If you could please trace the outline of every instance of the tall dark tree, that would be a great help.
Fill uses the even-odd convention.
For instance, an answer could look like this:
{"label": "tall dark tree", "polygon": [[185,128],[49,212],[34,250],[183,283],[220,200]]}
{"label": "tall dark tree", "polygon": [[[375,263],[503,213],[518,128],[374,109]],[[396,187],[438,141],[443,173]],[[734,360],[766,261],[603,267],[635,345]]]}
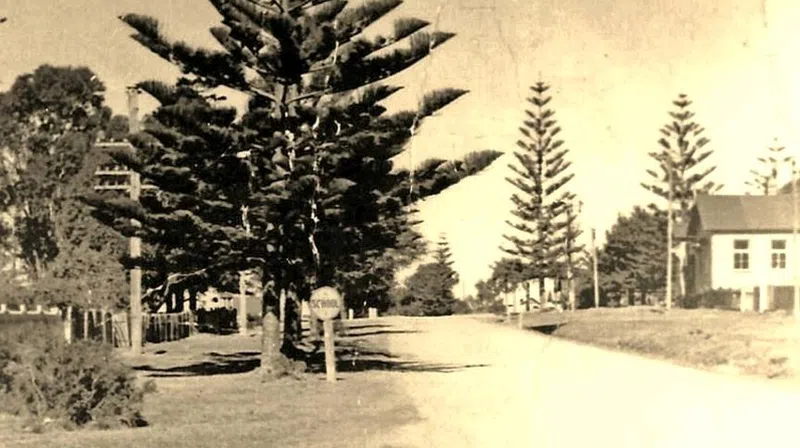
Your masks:
{"label": "tall dark tree", "polygon": [[420,265],[414,273],[406,281],[407,296],[404,300],[404,305],[410,308],[419,310],[423,316],[437,316],[453,314],[456,301],[452,290],[459,281],[458,273],[452,268],[453,263],[451,251],[445,235],[441,235],[434,252],[434,258],[432,262]]}
{"label": "tall dark tree", "polygon": [[522,150],[515,153],[520,166],[509,165],[518,176],[507,180],[520,191],[512,195],[517,221],[507,223],[517,232],[504,237],[512,244],[511,248],[501,248],[506,252],[525,261],[528,267],[528,275],[539,280],[540,297],[544,297],[544,279],[559,276],[568,250],[570,255],[580,250],[578,246],[565,244],[566,238],[574,240],[577,235],[572,227],[574,214],[567,216],[575,196],[564,188],[574,175],[568,172],[571,164],[566,158],[569,151],[563,147],[565,141],[558,139],[561,129],[556,122],[554,110],[548,107],[551,98],[547,93],[549,86],[541,82],[530,88],[534,94],[527,101],[533,106],[526,112],[528,118],[520,129],[524,137],[517,144]]}
{"label": "tall dark tree", "polygon": [[651,203],[647,208],[635,207],[629,215],[620,215],[615,223],[606,235],[606,243],[598,256],[599,283],[604,293],[618,299],[629,296],[629,293],[637,293],[644,302],[650,294],[662,288],[666,279],[663,264],[664,250],[666,243],[667,214]]}
{"label": "tall dark tree", "polygon": [[758,157],[759,167],[755,169],[751,169],[752,179],[746,182],[746,185],[754,189],[757,194],[764,195],[777,194],[779,189],[778,182],[778,173],[781,166],[790,160],[782,155],[785,148],[780,146],[773,146],[768,148],[768,157]]}
{"label": "tall dark tree", "polygon": [[669,186],[671,181],[673,203],[677,204],[676,221],[680,221],[692,206],[697,194],[713,194],[723,186],[707,179],[716,168],[708,159],[714,151],[706,148],[710,140],[702,135],[705,129],[693,119],[695,115],[690,108],[692,103],[685,94],[681,94],[673,103],[676,109],[670,112],[671,121],[660,130],[662,137],[658,140],[661,150],[649,153],[650,157],[658,163],[658,170],[647,169],[647,172],[652,179],[649,183],[642,183],[642,187],[667,201],[671,193]]}
{"label": "tall dark tree", "polygon": [[452,269],[453,262],[452,258],[452,254],[449,243],[447,239],[446,234],[442,233],[439,237],[439,241],[437,241],[436,246],[434,253],[434,262],[444,269]]}
{"label": "tall dark tree", "polygon": [[[96,135],[106,129],[111,121],[111,110],[103,105],[104,86],[89,69],[43,65],[30,74],[20,75],[8,91],[0,94],[0,136],[2,159],[0,168],[0,215],[5,215],[11,225],[0,231],[11,260],[20,257],[29,278],[40,281],[53,293],[56,283],[63,286],[53,298],[57,301],[83,301],[90,287],[72,283],[91,271],[100,289],[124,280],[124,273],[117,264],[115,248],[121,244],[119,236],[88,218],[87,210],[75,197],[88,187],[92,173],[88,166],[97,161],[91,149]],[[119,298],[96,290],[96,305],[108,305]],[[101,273],[106,267],[110,269],[107,277]]]}
{"label": "tall dark tree", "polygon": [[[171,272],[171,281],[191,280],[211,284],[232,284],[236,272],[254,268],[262,273],[264,314],[262,369],[266,376],[280,375],[286,362],[279,352],[278,305],[283,294],[294,305],[316,285],[330,284],[352,292],[370,276],[382,275],[380,263],[391,265],[386,254],[414,241],[412,223],[408,207],[425,192],[423,187],[444,174],[436,170],[419,173],[393,169],[391,158],[400,153],[423,119],[466,93],[462,90],[446,89],[426,95],[417,111],[388,114],[379,103],[399,89],[379,83],[424,58],[432,49],[454,36],[449,33],[420,31],[429,24],[419,19],[399,19],[390,35],[368,38],[363,29],[400,5],[400,0],[378,0],[350,9],[342,0],[264,2],[241,0],[212,0],[225,25],[210,30],[225,51],[198,50],[164,40],[155,19],[131,14],[121,18],[138,31],[133,37],[158,55],[178,65],[187,75],[176,89],[152,82],[140,86],[162,102],[142,135],[130,137],[138,153],[116,155],[117,159],[135,168],[161,192],[136,203],[97,204],[106,221],[124,225],[120,218],[138,217],[143,222],[142,237],[161,246],[160,269]],[[212,89],[223,85],[251,94],[249,108],[240,122],[234,110],[217,107]],[[488,164],[500,154],[492,153],[482,159]],[[433,182],[432,192],[442,189],[440,183]]]}
{"label": "tall dark tree", "polygon": [[[666,200],[668,209],[674,210],[674,205],[677,204],[677,210],[672,213],[674,223],[684,221],[698,194],[714,194],[723,186],[707,179],[716,168],[715,164],[710,166],[708,159],[714,151],[706,148],[710,140],[702,135],[705,129],[693,119],[695,115],[690,108],[692,103],[685,94],[680,94],[677,100],[673,101],[676,110],[669,112],[671,121],[660,130],[662,135],[658,142],[661,147],[660,151],[648,153],[658,163],[659,171],[648,169],[647,173],[652,177],[651,183],[642,183],[642,187]],[[678,268],[681,288],[681,292],[685,293],[685,283],[684,272],[685,266],[681,263]],[[672,253],[674,247],[670,247],[662,257],[663,261],[668,253]],[[672,299],[668,298],[668,307]],[[672,234],[668,238],[672,242]]]}

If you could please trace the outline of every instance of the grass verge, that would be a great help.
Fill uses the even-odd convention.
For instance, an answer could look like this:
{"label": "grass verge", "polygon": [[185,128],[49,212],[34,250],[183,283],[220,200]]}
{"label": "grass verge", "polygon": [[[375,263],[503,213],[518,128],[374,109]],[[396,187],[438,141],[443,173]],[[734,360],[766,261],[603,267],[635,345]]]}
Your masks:
{"label": "grass verge", "polygon": [[14,431],[8,417],[0,416],[0,447],[117,447],[124,446],[217,447],[309,446],[330,447],[366,446],[376,436],[395,427],[414,422],[419,418],[411,400],[394,386],[394,374],[382,371],[342,372],[337,383],[326,383],[322,374],[309,375],[305,380],[289,379],[262,384],[252,363],[259,346],[258,337],[199,335],[186,340],[148,346],[142,356],[127,361],[138,368],[140,376],[155,380],[157,392],[146,397],[143,413],[150,425],[144,428],[103,431],[55,432],[36,434]]}
{"label": "grass verge", "polygon": [[524,327],[535,329],[544,329],[554,336],[586,343],[670,360],[683,365],[728,373],[787,379],[800,382],[800,325],[795,318],[779,312],[763,314],[705,309],[674,309],[667,312],[648,307],[590,309],[564,313],[566,323],[556,327],[548,326],[554,319],[546,313],[530,313],[524,317]]}

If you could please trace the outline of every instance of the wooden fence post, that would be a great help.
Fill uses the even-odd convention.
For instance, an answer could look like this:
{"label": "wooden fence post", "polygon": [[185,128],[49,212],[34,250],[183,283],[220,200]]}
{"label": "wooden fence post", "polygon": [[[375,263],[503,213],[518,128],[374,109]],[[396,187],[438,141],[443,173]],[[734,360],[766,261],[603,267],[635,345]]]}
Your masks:
{"label": "wooden fence post", "polygon": [[104,344],[107,342],[106,327],[106,320],[107,310],[104,308],[100,310],[101,317],[100,321],[101,329],[101,339]]}
{"label": "wooden fence post", "polygon": [[84,308],[83,313],[83,339],[86,340],[88,339],[89,323],[88,317],[89,315],[88,309]]}
{"label": "wooden fence post", "polygon": [[64,323],[64,334],[67,344],[71,344],[73,337],[73,310],[72,305],[68,305],[65,312]]}

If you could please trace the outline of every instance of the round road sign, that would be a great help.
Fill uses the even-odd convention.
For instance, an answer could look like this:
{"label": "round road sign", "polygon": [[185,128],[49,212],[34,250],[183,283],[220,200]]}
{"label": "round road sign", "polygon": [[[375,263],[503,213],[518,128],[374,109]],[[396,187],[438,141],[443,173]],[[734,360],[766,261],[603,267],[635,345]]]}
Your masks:
{"label": "round road sign", "polygon": [[315,290],[310,297],[309,306],[310,310],[318,319],[325,320],[329,320],[335,318],[340,312],[342,304],[342,298],[336,289],[329,287],[322,287]]}

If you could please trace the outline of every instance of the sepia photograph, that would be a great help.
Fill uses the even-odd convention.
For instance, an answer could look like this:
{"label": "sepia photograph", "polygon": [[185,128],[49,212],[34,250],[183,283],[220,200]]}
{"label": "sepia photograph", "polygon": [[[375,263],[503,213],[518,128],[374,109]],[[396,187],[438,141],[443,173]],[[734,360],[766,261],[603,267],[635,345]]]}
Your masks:
{"label": "sepia photograph", "polygon": [[800,447],[800,84],[800,1],[777,0],[0,0],[0,448],[126,447],[535,448]]}

